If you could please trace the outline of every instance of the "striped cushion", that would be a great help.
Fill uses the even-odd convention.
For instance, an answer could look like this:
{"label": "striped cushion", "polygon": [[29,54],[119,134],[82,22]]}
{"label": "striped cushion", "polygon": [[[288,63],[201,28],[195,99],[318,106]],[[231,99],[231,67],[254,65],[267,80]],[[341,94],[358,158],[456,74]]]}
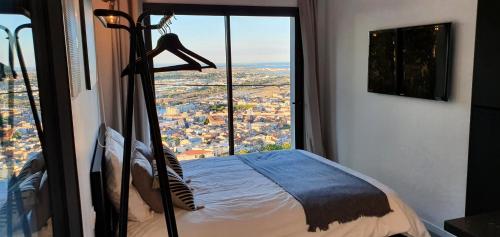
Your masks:
{"label": "striped cushion", "polygon": [[[166,165],[171,168],[182,178],[184,178],[182,168],[175,154],[175,153],[165,146],[163,146],[163,151]],[[153,150],[152,146],[151,148],[150,148],[142,142],[137,140],[136,140],[134,144],[136,150],[138,150],[143,155],[152,163],[154,159]]]}
{"label": "striped cushion", "polygon": [[41,152],[39,152],[34,155],[30,157],[26,163],[23,166],[17,177],[21,182],[31,175],[36,173],[40,171],[44,171],[45,169],[45,161]]}
{"label": "striped cushion", "polygon": [[164,146],[163,151],[165,159],[167,165],[171,168],[182,178],[184,178],[182,168],[174,152],[172,151],[168,148]]}
{"label": "striped cushion", "polygon": [[171,190],[172,200],[175,206],[187,210],[193,211],[197,210],[197,208],[194,201],[194,197],[192,191],[189,187],[175,171],[169,167],[167,167],[167,171],[168,175],[169,183]]}

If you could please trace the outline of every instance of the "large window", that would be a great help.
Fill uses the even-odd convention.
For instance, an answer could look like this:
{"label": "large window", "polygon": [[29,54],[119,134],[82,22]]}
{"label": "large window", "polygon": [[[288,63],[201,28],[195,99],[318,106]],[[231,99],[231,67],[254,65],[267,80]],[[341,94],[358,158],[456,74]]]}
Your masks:
{"label": "large window", "polygon": [[[184,7],[158,4],[146,4],[145,9],[174,8],[176,18],[170,27],[171,32],[177,34],[184,45],[193,51],[209,59],[217,65],[217,69],[206,69],[202,72],[191,71],[156,73],[155,78],[155,86],[160,126],[164,143],[175,151],[179,159],[184,160],[274,150],[290,149],[296,147],[297,136],[294,132],[301,123],[296,122],[299,117],[294,107],[297,97],[295,89],[297,63],[295,52],[296,45],[295,34],[296,25],[294,9],[272,9],[269,13],[257,16],[242,8],[222,7],[191,7],[186,11]],[[174,65],[184,63],[168,52],[155,57],[153,63],[155,67]],[[153,31],[150,36],[152,49],[154,48],[161,32]],[[162,16],[155,16],[150,19],[152,23],[158,22]]]}
{"label": "large window", "polygon": [[[16,28],[23,24],[30,23],[30,19],[24,16],[0,14],[0,25],[5,28],[0,30],[0,236],[19,236],[38,231],[43,227],[46,234],[50,232],[42,223],[37,223],[37,219],[31,210],[44,208],[48,209],[48,200],[44,199],[45,202],[30,202],[34,196],[27,196],[28,192],[23,185],[26,180],[33,177],[42,178],[43,171],[22,178],[21,171],[30,159],[39,159],[42,149],[35,125],[34,118],[29,102],[26,88],[15,48],[10,48],[7,31],[13,36]],[[24,57],[28,76],[37,108],[40,112],[37,75],[33,39],[31,28],[27,28],[19,31],[18,38]],[[10,56],[13,56],[14,70],[10,67]],[[41,200],[40,196],[36,196],[36,200]],[[41,180],[37,185],[43,185]],[[29,236],[39,236],[34,233]],[[25,213],[19,212],[24,209]]]}

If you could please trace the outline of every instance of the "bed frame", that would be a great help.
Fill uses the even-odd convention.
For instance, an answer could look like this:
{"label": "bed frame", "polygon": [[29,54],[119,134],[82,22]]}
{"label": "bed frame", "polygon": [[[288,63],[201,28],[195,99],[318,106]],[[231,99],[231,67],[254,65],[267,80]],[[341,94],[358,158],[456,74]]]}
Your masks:
{"label": "bed frame", "polygon": [[[105,157],[105,134],[106,129],[105,125],[101,125],[96,143],[91,166],[90,176],[91,182],[92,202],[96,213],[95,234],[96,237],[101,237],[116,236],[118,224],[118,214],[109,200],[106,192]],[[399,234],[391,237],[404,237],[404,235]]]}
{"label": "bed frame", "polygon": [[96,213],[95,234],[96,237],[101,237],[116,236],[116,229],[118,221],[118,215],[111,203],[106,192],[105,159],[105,138],[105,133],[106,129],[105,125],[101,125],[96,143],[92,161],[90,173],[92,201]]}

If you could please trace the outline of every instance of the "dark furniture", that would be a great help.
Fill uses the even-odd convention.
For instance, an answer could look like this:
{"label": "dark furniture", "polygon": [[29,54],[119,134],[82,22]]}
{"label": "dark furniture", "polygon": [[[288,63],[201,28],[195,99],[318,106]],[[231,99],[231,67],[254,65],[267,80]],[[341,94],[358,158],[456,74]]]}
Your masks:
{"label": "dark furniture", "polygon": [[500,212],[494,212],[492,213],[482,214],[473,216],[455,219],[446,221],[444,226],[445,230],[459,237],[496,237],[500,236]]}
{"label": "dark furniture", "polygon": [[446,230],[458,236],[500,236],[500,232],[491,233],[492,229],[498,228],[498,224],[500,209],[500,187],[497,183],[500,179],[500,136],[500,77],[498,77],[498,69],[500,65],[500,15],[500,1],[478,0],[476,34],[472,94],[469,151],[466,204],[465,217],[446,221],[445,226]]}
{"label": "dark furniture", "polygon": [[500,10],[500,1],[479,0],[478,4],[475,53],[473,80],[469,156],[467,185],[466,214],[467,217],[480,214],[500,211],[500,187],[497,182],[500,178],[500,78],[498,76],[498,71],[500,64],[500,16],[498,13]]}
{"label": "dark furniture", "polygon": [[105,160],[105,136],[106,128],[103,123],[99,129],[99,133],[95,144],[95,148],[92,161],[90,173],[92,203],[96,213],[95,232],[95,236],[98,237],[115,236],[118,219],[118,215],[112,205],[106,193]]}

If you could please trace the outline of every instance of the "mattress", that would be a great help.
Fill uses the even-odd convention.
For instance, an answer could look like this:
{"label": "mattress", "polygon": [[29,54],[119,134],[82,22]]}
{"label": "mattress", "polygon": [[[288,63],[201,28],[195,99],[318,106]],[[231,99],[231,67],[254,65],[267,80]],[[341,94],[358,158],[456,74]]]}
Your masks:
{"label": "mattress", "polygon": [[[186,178],[191,179],[190,185],[194,191],[197,205],[203,205],[202,209],[192,212],[175,208],[175,212],[179,236],[184,237],[244,237],[267,236],[316,237],[332,237],[389,236],[402,233],[408,236],[419,237],[430,237],[426,229],[413,210],[404,203],[390,188],[371,178],[316,155],[305,151],[300,151],[320,161],[336,167],[365,180],[386,193],[392,212],[382,217],[361,217],[354,221],[342,224],[335,222],[330,225],[328,231],[308,232],[303,208],[300,203],[284,190],[276,184],[251,168],[234,156],[193,160],[182,163]],[[144,222],[128,222],[128,236],[165,236],[167,232],[163,214],[154,214],[152,218]]]}

